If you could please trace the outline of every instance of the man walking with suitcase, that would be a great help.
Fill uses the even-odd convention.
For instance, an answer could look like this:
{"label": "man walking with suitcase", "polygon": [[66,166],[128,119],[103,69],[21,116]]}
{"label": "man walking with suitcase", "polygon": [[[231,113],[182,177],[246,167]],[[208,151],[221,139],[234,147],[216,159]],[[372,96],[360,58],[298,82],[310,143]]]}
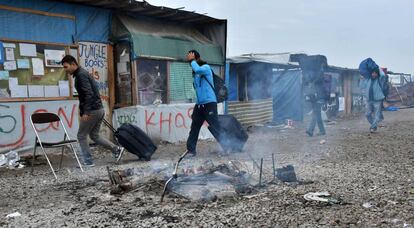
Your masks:
{"label": "man walking with suitcase", "polygon": [[73,75],[75,82],[75,87],[78,93],[79,101],[80,120],[78,133],[77,136],[80,146],[83,160],[85,166],[93,167],[94,165],[91,155],[91,153],[87,139],[88,134],[92,140],[98,144],[112,151],[113,156],[116,158],[120,155],[124,148],[115,145],[101,136],[99,133],[101,124],[105,114],[100,96],[98,87],[95,80],[90,76],[88,71],[79,66],[74,56],[66,55],[61,62],[66,73]]}
{"label": "man walking with suitcase", "polygon": [[213,86],[214,84],[212,71],[209,65],[200,58],[200,54],[194,50],[190,50],[187,55],[187,59],[190,63],[193,71],[193,75],[194,79],[193,83],[196,93],[196,103],[193,110],[192,117],[192,121],[191,128],[187,142],[187,146],[188,154],[192,156],[196,156],[196,146],[200,130],[204,122],[207,121],[209,125],[210,130],[214,136],[219,136],[220,132],[217,109],[217,100]]}

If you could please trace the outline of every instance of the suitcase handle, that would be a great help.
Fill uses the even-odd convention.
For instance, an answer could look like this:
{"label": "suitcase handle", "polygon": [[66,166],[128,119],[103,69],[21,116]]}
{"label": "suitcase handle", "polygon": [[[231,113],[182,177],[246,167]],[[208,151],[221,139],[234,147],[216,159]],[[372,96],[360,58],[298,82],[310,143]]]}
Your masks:
{"label": "suitcase handle", "polygon": [[109,129],[113,131],[114,134],[116,131],[116,129],[104,118],[103,117],[103,122]]}

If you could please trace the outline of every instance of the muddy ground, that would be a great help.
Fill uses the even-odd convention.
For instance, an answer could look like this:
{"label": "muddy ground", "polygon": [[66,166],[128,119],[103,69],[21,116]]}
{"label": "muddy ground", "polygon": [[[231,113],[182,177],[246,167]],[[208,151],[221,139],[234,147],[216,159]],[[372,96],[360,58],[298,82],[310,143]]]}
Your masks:
{"label": "muddy ground", "polygon": [[[297,124],[294,129],[286,129],[259,127],[249,129],[249,139],[244,152],[227,156],[220,156],[217,144],[213,141],[200,143],[197,161],[207,160],[220,161],[238,160],[251,163],[248,153],[257,161],[263,157],[266,171],[271,170],[271,154],[275,153],[277,168],[291,163],[295,168],[299,179],[312,182],[307,184],[291,184],[277,183],[260,189],[250,197],[240,196],[223,199],[208,203],[195,203],[170,194],[166,196],[164,204],[158,203],[162,186],[156,183],[145,186],[138,191],[126,193],[120,196],[110,195],[106,166],[116,169],[135,167],[150,167],[154,164],[172,164],[185,149],[185,145],[161,144],[150,162],[136,161],[132,155],[125,156],[119,165],[115,164],[107,151],[98,148],[94,150],[94,156],[97,166],[81,173],[70,156],[65,157],[64,169],[58,173],[59,180],[55,182],[53,177],[45,163],[36,166],[33,176],[28,168],[18,170],[0,169],[0,226],[5,227],[199,227],[318,227],[330,226],[351,227],[414,227],[414,221],[414,108],[395,112],[385,112],[385,121],[377,133],[369,135],[366,120],[361,116],[340,120],[327,126],[327,135],[322,137],[305,137],[303,125]],[[343,204],[333,204],[307,201],[303,199],[304,193],[328,190],[335,198],[343,200]],[[6,214],[20,212],[22,216],[14,218],[6,218]],[[268,182],[273,177],[266,172],[265,178]],[[57,161],[58,156],[53,156],[53,161]]]}

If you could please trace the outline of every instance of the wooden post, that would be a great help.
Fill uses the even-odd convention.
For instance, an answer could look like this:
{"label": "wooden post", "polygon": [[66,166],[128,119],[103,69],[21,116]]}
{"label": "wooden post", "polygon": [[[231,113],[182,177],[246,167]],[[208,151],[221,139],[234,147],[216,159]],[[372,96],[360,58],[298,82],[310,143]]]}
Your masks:
{"label": "wooden post", "polygon": [[345,115],[349,116],[352,112],[352,75],[345,71],[343,74],[344,80],[344,90],[345,108]]}
{"label": "wooden post", "polygon": [[108,53],[107,54],[108,58],[107,62],[108,66],[108,85],[109,99],[108,103],[109,107],[109,115],[108,113],[109,118],[109,122],[113,125],[112,120],[113,109],[115,104],[115,91],[116,87],[115,82],[115,75],[116,77],[114,70],[114,50],[113,45],[109,44],[108,43],[107,49]]}
{"label": "wooden post", "polygon": [[137,60],[133,60],[132,62],[131,60],[131,77],[132,95],[132,105],[134,105],[134,106],[138,104],[139,97],[138,92],[138,82],[137,84],[138,79],[137,62]]}

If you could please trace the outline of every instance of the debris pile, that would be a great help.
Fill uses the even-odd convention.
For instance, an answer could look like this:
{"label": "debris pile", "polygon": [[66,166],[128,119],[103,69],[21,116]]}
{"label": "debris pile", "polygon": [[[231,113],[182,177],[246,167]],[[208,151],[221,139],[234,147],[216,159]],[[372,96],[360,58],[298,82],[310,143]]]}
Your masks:
{"label": "debris pile", "polygon": [[[244,166],[238,161],[231,161],[225,164],[214,165],[210,160],[200,165],[186,164],[180,170],[179,174],[167,185],[167,192],[172,193],[190,201],[205,202],[215,201],[216,199],[235,196],[238,194],[248,194],[254,192],[254,185],[258,182],[247,171],[240,169]],[[167,165],[163,168],[155,171],[130,169],[120,170],[110,170],[107,168],[111,186],[111,194],[120,194],[131,191],[137,191],[145,185],[154,184],[158,186],[160,191],[166,180],[171,172],[172,167]]]}

